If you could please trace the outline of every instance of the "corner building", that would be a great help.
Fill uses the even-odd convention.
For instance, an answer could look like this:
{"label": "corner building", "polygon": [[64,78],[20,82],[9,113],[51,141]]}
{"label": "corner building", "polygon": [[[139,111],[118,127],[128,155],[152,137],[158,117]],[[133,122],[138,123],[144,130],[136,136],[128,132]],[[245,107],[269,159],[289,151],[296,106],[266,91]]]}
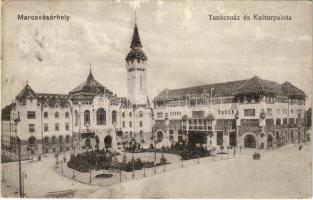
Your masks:
{"label": "corner building", "polygon": [[154,127],[156,134],[160,141],[165,145],[184,141],[193,145],[207,146],[208,148],[224,146],[234,146],[250,148],[265,148],[278,147],[285,144],[305,141],[307,137],[304,125],[305,100],[306,96],[304,92],[288,82],[281,84],[254,76],[251,79],[205,85],[201,86],[171,90],[167,89],[163,90],[154,100],[156,118]]}
{"label": "corner building", "polygon": [[106,87],[97,81],[91,71],[85,80],[67,94],[59,94],[37,93],[27,84],[10,105],[6,106],[2,111],[2,136],[1,138],[3,150],[17,153],[17,146],[16,135],[21,139],[21,149],[23,156],[29,156],[32,151],[36,155],[52,152],[61,152],[73,149],[80,151],[91,149],[103,149],[101,148],[116,150],[121,149],[127,145],[132,141],[135,141],[143,146],[149,146],[152,125],[150,104],[147,94],[147,57],[143,51],[136,23],[135,25],[129,53],[126,57],[127,85],[128,97],[119,97]]}

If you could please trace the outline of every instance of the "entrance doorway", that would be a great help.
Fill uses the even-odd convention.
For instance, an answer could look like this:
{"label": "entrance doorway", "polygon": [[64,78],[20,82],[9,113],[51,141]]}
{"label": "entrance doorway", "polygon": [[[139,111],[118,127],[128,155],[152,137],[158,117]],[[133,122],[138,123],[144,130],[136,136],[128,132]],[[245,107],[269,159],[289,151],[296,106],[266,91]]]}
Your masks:
{"label": "entrance doorway", "polygon": [[267,148],[273,148],[273,136],[269,134],[267,137]]}
{"label": "entrance doorway", "polygon": [[256,148],[256,141],[254,136],[250,134],[249,134],[245,136],[244,139],[244,147],[247,148]]}
{"label": "entrance doorway", "polygon": [[236,145],[236,138],[237,140],[236,132],[234,131],[230,131],[229,134],[229,145],[235,147]]}
{"label": "entrance doorway", "polygon": [[112,137],[109,135],[105,137],[104,140],[105,148],[112,148]]}

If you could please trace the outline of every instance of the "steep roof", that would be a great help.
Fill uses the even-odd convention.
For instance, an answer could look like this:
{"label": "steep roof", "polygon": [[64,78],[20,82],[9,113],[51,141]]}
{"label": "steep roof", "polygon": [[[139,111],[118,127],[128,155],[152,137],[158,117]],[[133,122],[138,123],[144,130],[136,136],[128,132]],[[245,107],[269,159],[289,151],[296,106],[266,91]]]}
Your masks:
{"label": "steep roof", "polygon": [[281,85],[275,82],[271,81],[263,80],[256,76],[255,76],[250,79],[246,80],[237,90],[235,94],[238,95],[242,95],[257,94],[255,95],[262,94],[278,95],[282,95],[284,94],[282,90]]}
{"label": "steep roof", "polygon": [[37,98],[36,94],[32,88],[28,85],[28,82],[25,87],[22,90],[17,96],[16,99],[20,101],[24,101],[27,99],[25,98],[30,98],[34,99]]}
{"label": "steep roof", "polygon": [[177,97],[181,98],[185,98],[188,95],[192,96],[196,96],[200,97],[206,90],[206,94],[211,96],[230,96],[234,95],[234,94],[238,88],[245,80],[238,80],[240,81],[235,81],[220,83],[210,84],[199,86],[185,88],[177,89],[170,90],[168,89],[163,90],[156,98],[158,97],[173,98]]}
{"label": "steep roof", "polygon": [[289,96],[293,95],[293,97],[304,98],[306,94],[301,90],[294,86],[290,83],[286,82],[282,85],[275,82],[274,81],[264,80],[256,76],[255,76],[250,79],[235,81],[204,85],[192,87],[176,89],[171,89],[173,90],[166,89],[160,92],[158,96],[154,98],[154,101],[159,101],[173,99],[177,98],[181,99],[185,99],[188,95],[197,97],[201,97],[206,90],[206,94],[210,96],[230,96],[253,95],[265,94],[270,95],[286,95],[287,97],[289,91]]}
{"label": "steep roof", "polygon": [[15,106],[15,103],[12,103],[4,107],[1,111],[1,119],[4,121],[8,121],[10,120],[10,116],[11,112]]}
{"label": "steep roof", "polygon": [[142,45],[140,39],[138,30],[137,25],[136,23],[135,25],[133,35],[130,48],[142,48]]}
{"label": "steep roof", "polygon": [[138,30],[137,25],[136,23],[135,25],[133,35],[130,47],[131,49],[129,53],[127,54],[126,59],[127,62],[134,62],[132,61],[137,60],[137,62],[144,61],[148,60],[147,59],[147,56],[145,54],[142,50],[142,45],[140,39]]}
{"label": "steep roof", "polygon": [[70,94],[82,93],[93,94],[101,94],[105,93],[107,95],[113,95],[113,92],[106,88],[96,80],[95,79],[91,71],[90,72],[86,80],[80,84],[75,88],[71,91],[70,90]]}
{"label": "steep roof", "polygon": [[43,104],[47,104],[49,107],[53,107],[57,104],[61,105],[60,106],[60,107],[64,107],[68,102],[68,95],[64,94],[58,94],[42,93],[38,93],[37,95],[39,102]]}
{"label": "steep roof", "polygon": [[286,95],[287,93],[288,97],[302,97],[307,95],[301,90],[295,86],[290,83],[290,82],[287,81],[282,84],[282,89],[285,93]]}

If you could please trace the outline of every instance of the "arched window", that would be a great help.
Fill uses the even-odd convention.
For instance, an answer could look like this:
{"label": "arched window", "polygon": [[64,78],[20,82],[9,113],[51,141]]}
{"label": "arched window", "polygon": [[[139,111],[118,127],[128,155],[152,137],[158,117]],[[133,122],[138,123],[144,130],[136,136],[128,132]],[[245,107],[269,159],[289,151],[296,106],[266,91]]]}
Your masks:
{"label": "arched window", "polygon": [[65,112],[65,118],[69,118],[69,112]]}
{"label": "arched window", "polygon": [[99,108],[96,113],[97,115],[97,124],[100,125],[105,125],[106,123],[106,112],[103,108]]}
{"label": "arched window", "polygon": [[140,111],[139,113],[139,117],[143,117],[143,111]]}
{"label": "arched window", "polygon": [[85,125],[89,124],[90,126],[90,111],[89,110],[85,110],[84,113],[84,123]]}
{"label": "arched window", "polygon": [[112,124],[114,125],[117,121],[117,113],[118,112],[114,111],[112,113]]}

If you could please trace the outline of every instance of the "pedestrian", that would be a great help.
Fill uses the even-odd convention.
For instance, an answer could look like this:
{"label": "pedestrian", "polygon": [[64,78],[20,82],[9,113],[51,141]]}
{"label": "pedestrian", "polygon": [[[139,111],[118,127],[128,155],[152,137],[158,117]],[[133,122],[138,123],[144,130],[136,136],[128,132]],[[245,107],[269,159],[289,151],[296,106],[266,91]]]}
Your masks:
{"label": "pedestrian", "polygon": [[300,145],[299,150],[300,152],[302,148],[302,145]]}

